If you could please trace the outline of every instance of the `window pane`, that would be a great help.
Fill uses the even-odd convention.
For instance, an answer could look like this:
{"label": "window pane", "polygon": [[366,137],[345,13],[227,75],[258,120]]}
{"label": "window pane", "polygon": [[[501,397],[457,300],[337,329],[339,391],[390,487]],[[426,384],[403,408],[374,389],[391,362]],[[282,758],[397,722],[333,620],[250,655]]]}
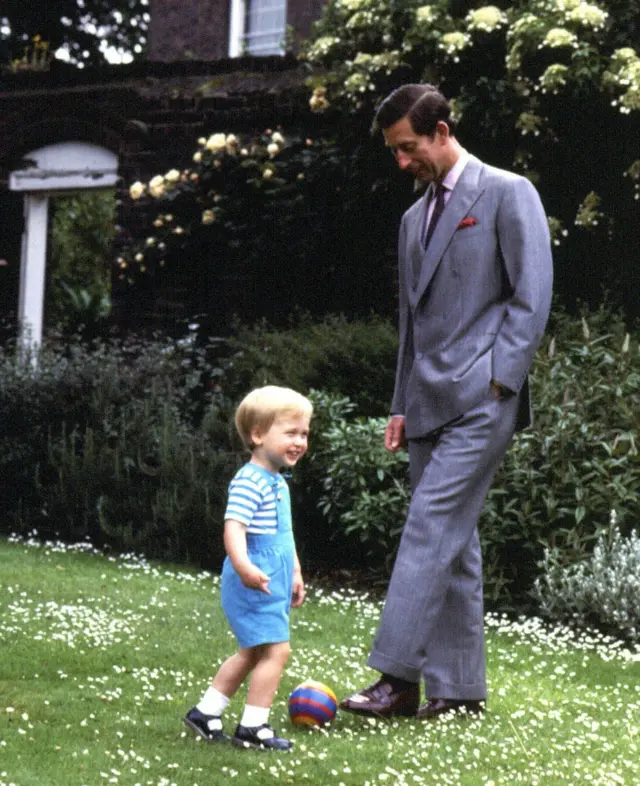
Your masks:
{"label": "window pane", "polygon": [[247,7],[247,13],[244,39],[246,48],[249,53],[257,55],[284,54],[284,42],[286,22],[286,0],[249,0]]}

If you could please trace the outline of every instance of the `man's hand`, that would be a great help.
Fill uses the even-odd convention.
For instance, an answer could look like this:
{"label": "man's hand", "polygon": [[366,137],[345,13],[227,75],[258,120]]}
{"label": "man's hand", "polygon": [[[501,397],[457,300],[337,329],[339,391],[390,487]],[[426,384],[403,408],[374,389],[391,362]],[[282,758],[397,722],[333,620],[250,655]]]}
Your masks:
{"label": "man's hand", "polygon": [[386,449],[394,453],[405,446],[405,419],[401,416],[392,416],[389,420],[385,429],[384,442]]}
{"label": "man's hand", "polygon": [[491,383],[491,389],[493,396],[497,399],[504,399],[509,398],[516,394],[512,390],[508,388],[496,381],[497,380],[492,379],[490,385]]}
{"label": "man's hand", "polygon": [[251,563],[248,563],[235,569],[245,587],[263,592],[266,594],[271,594],[267,586],[270,580],[268,576],[256,566]]}
{"label": "man's hand", "polygon": [[294,573],[293,580],[292,599],[291,606],[295,608],[302,604],[306,595],[304,582],[300,571],[296,570]]}

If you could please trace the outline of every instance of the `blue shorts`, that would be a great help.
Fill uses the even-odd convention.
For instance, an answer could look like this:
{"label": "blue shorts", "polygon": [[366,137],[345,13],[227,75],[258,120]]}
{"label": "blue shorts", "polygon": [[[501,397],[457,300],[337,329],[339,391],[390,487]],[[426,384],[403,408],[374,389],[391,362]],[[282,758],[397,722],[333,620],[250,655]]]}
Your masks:
{"label": "blue shorts", "polygon": [[[265,545],[261,548],[248,548],[249,557],[252,563],[270,577],[268,587],[270,595],[258,590],[245,587],[227,557],[224,562],[221,583],[221,597],[222,607],[240,647],[247,648],[269,643],[288,641],[290,637],[289,624],[289,613],[291,604],[293,584],[294,554],[293,545]],[[259,536],[255,539],[270,540],[269,536]]]}

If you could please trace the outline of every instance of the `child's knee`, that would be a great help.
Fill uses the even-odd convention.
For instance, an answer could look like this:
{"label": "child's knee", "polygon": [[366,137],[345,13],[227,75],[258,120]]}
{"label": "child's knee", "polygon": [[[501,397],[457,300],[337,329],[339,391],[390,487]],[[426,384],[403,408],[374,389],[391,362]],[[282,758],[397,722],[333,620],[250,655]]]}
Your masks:
{"label": "child's knee", "polygon": [[283,665],[287,662],[291,654],[291,646],[289,642],[284,642],[280,644],[281,648],[281,654]]}

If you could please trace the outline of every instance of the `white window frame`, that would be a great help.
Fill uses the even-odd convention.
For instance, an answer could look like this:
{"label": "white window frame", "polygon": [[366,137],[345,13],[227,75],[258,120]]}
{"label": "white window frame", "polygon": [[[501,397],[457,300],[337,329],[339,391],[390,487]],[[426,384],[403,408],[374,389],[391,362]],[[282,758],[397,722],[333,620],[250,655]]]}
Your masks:
{"label": "white window frame", "polygon": [[[247,4],[251,0],[231,0],[230,6],[229,45],[229,57],[241,57],[244,53],[244,41],[246,30]],[[286,20],[283,32],[283,39],[286,32]]]}

